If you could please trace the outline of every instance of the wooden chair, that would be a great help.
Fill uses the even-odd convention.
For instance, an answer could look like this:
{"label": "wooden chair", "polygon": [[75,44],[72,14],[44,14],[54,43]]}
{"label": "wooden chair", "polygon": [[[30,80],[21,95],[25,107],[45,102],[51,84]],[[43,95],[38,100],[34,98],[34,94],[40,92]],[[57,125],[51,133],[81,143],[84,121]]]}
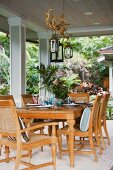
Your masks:
{"label": "wooden chair", "polygon": [[22,107],[26,107],[26,104],[30,103],[28,104],[34,104],[33,97],[31,94],[23,94],[21,95]]}
{"label": "wooden chair", "polygon": [[[22,107],[26,107],[26,104],[30,103],[28,104],[34,104],[34,102],[32,94],[23,94],[21,95]],[[44,122],[41,120],[36,119],[36,120],[39,124],[39,122]],[[32,122],[34,125],[36,122]],[[34,121],[33,119],[32,121]]]}
{"label": "wooden chair", "polygon": [[0,100],[11,100],[13,103],[16,108],[16,105],[13,95],[0,95]]}
{"label": "wooden chair", "polygon": [[[82,93],[69,93],[68,95],[70,98],[70,100],[76,103],[77,102],[82,102],[80,101],[84,102],[89,103],[90,99],[90,97],[89,93],[84,93],[80,92]],[[76,120],[77,124],[81,123],[80,122],[80,118],[79,116]]]}
{"label": "wooden chair", "polygon": [[[1,95],[0,98],[0,100],[11,100],[16,108],[16,105],[13,95]],[[27,127],[28,126],[32,126],[34,124],[30,122],[32,121],[28,119],[23,119],[23,120]],[[41,134],[45,133],[43,132],[44,128],[43,127],[36,129],[40,131],[40,135]],[[43,147],[41,147],[41,150],[43,150]],[[28,96],[30,96],[29,94]]]}
{"label": "wooden chair", "polygon": [[[21,95],[22,105],[24,107],[26,107],[26,104],[29,104],[27,103],[32,104],[34,103],[32,94],[23,94]],[[32,122],[30,126],[34,125],[38,123],[39,124],[40,123],[44,123],[45,121],[39,119],[35,119],[33,120],[32,121]],[[52,129],[51,125],[50,127],[49,125],[48,130],[49,135],[51,135]],[[43,134],[44,132],[44,128],[41,128],[40,133]],[[48,120],[47,120],[46,122],[52,122]],[[42,150],[43,150],[43,149],[42,148]]]}
{"label": "wooden chair", "polygon": [[[14,170],[18,170],[19,168],[20,163],[21,163],[29,167],[24,169],[35,169],[46,166],[52,165],[54,170],[56,169],[56,147],[57,139],[55,135],[55,131],[56,131],[55,127],[57,123],[48,123],[34,126],[27,128],[21,130],[20,127],[17,113],[16,112],[16,108],[15,110],[14,103],[10,100],[0,100],[0,134],[4,135],[5,137],[0,139],[0,145],[4,145],[7,149],[8,150],[11,146],[11,148],[16,150],[16,156],[10,157],[9,157],[8,153],[6,156],[5,154],[5,159],[0,160],[0,164],[2,162],[7,162],[11,160],[15,160],[15,166]],[[31,149],[37,148],[44,145],[48,145],[51,146],[52,154],[52,160],[53,161],[38,165],[34,165],[28,162],[26,162],[20,158],[24,157],[29,157],[28,151],[33,150]],[[49,126],[50,124],[53,128],[53,134],[52,136],[44,135],[35,135],[35,134],[29,137],[29,141],[27,142],[22,142],[22,138],[21,134],[24,132],[32,130],[45,126]],[[27,154],[22,155],[22,151],[24,150],[27,151]],[[9,136],[17,138],[14,140],[9,139]]]}
{"label": "wooden chair", "polygon": [[[11,100],[16,108],[16,105],[13,95],[1,95],[0,98],[0,100]],[[27,123],[30,121],[26,120],[24,121]]]}
{"label": "wooden chair", "polygon": [[[13,103],[16,108],[16,103],[15,103],[13,95],[0,95],[0,100],[11,100]],[[0,154],[1,156],[1,152],[2,146],[0,146]],[[1,134],[1,136],[2,136],[2,135]]]}
{"label": "wooden chair", "polygon": [[[23,94],[21,95],[22,107],[26,107],[26,104],[30,103],[28,104],[34,104],[33,98],[32,94]],[[32,126],[38,124],[36,123],[40,124],[38,123],[43,123],[43,120],[40,120],[36,119],[37,122],[34,122],[35,118],[34,120],[27,121],[28,125],[26,126]],[[35,131],[40,130],[40,134],[43,134],[44,132],[44,128],[43,127],[39,129],[34,129],[37,130]],[[42,150],[43,150],[43,149],[42,148]]]}
{"label": "wooden chair", "polygon": [[[89,127],[87,131],[82,131],[81,132],[80,127],[78,127],[74,126],[74,136],[76,137],[85,138],[83,139],[87,138],[87,141],[83,140],[77,140],[78,143],[79,141],[80,148],[75,152],[80,153],[86,154],[85,153],[89,154],[93,154],[94,155],[94,159],[97,160],[96,150],[95,149],[94,143],[94,139],[93,137],[95,133],[95,136],[98,146],[100,150],[100,153],[102,153],[102,148],[101,150],[98,134],[97,122],[99,109],[102,96],[97,95],[92,108],[91,111],[90,116]],[[64,126],[66,127],[57,130],[58,140],[58,144],[59,148],[60,158],[62,157],[62,152],[67,152],[67,150],[63,150],[62,147],[62,135],[67,135],[67,140],[68,138],[69,133],[68,128],[68,126]],[[82,148],[86,147],[85,146],[85,142],[86,142],[89,141],[90,145],[90,147],[91,151],[82,151]],[[69,143],[68,141],[68,145],[72,145]],[[75,144],[75,148],[76,150],[76,146]]]}
{"label": "wooden chair", "polygon": [[90,97],[89,93],[69,93],[68,95],[72,101],[77,102],[81,102],[81,101],[89,103]]}
{"label": "wooden chair", "polygon": [[99,132],[102,144],[104,149],[106,148],[103,135],[102,132],[102,126],[103,128],[108,142],[108,145],[110,145],[110,139],[108,133],[106,122],[106,114],[107,106],[110,95],[107,91],[103,96],[102,101],[102,103],[100,109],[98,123]]}

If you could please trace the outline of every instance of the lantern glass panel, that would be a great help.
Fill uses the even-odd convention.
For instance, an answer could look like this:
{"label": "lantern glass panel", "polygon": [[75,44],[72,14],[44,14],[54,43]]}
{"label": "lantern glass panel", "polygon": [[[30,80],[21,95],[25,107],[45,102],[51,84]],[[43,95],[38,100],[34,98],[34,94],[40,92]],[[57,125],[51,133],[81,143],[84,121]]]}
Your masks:
{"label": "lantern glass panel", "polygon": [[51,39],[50,42],[50,50],[53,54],[54,53],[58,51],[58,45],[59,43],[57,39]]}
{"label": "lantern glass panel", "polygon": [[50,52],[50,61],[53,62],[63,62],[63,44],[59,43],[59,48],[58,52],[52,53],[54,52]]}
{"label": "lantern glass panel", "polygon": [[64,49],[64,54],[65,58],[67,58],[68,59],[73,57],[73,50],[71,46],[69,45],[67,45]]}

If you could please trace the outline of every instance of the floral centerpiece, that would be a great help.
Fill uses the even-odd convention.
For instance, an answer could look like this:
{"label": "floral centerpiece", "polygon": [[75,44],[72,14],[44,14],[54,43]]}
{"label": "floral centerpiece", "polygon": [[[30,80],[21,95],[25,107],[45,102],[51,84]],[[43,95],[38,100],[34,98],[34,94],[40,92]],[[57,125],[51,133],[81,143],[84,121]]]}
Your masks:
{"label": "floral centerpiece", "polygon": [[40,73],[42,88],[44,88],[49,92],[55,95],[55,98],[60,99],[66,99],[68,96],[68,91],[69,93],[77,82],[80,82],[79,78],[78,80],[78,75],[76,74],[69,74],[70,69],[65,66],[57,66],[57,65],[55,66],[51,65],[47,67],[45,67],[45,66],[41,64],[40,68],[38,68],[38,72]]}

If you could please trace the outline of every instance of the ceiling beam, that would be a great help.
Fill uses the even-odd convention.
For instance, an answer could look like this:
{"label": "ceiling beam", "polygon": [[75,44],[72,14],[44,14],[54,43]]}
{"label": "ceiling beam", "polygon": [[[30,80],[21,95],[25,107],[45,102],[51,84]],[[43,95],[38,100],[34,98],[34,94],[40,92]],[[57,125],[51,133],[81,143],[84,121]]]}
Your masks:
{"label": "ceiling beam", "polygon": [[[0,5],[0,14],[6,17],[6,18],[17,17],[21,17],[19,14],[12,10],[6,7],[1,4]],[[36,32],[45,31],[46,31],[45,28],[37,24],[36,24],[29,20],[24,18],[22,18],[26,27]]]}
{"label": "ceiling beam", "polygon": [[88,35],[86,34],[93,34],[91,33],[98,35],[100,35],[100,33],[105,33],[106,34],[107,32],[107,35],[109,31],[110,34],[113,33],[113,25],[109,25],[111,26],[99,26],[87,27],[73,28],[67,30],[68,33],[73,34],[79,35],[83,34],[86,35],[84,34]]}

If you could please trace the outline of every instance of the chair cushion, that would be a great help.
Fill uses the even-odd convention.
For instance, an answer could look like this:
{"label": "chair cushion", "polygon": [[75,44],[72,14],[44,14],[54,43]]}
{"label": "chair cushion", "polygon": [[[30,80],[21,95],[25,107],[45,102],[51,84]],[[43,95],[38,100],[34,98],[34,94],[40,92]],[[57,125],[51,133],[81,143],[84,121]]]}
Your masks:
{"label": "chair cushion", "polygon": [[80,130],[85,132],[86,131],[88,130],[89,126],[90,115],[91,111],[89,107],[86,107],[83,112],[82,117],[81,115],[80,126]]}
{"label": "chair cushion", "polygon": [[[29,141],[29,137],[27,132],[22,132],[21,136],[22,134],[22,142],[28,142]],[[18,118],[20,126],[20,129],[22,129],[26,128],[25,124],[21,118],[19,116]],[[16,141],[16,137],[14,137],[8,136],[8,139],[15,141]]]}
{"label": "chair cushion", "polygon": [[[29,137],[27,132],[22,132],[22,142],[28,142],[29,141]],[[25,124],[21,118],[19,117],[18,116],[20,127],[20,129],[22,129],[26,128]]]}

